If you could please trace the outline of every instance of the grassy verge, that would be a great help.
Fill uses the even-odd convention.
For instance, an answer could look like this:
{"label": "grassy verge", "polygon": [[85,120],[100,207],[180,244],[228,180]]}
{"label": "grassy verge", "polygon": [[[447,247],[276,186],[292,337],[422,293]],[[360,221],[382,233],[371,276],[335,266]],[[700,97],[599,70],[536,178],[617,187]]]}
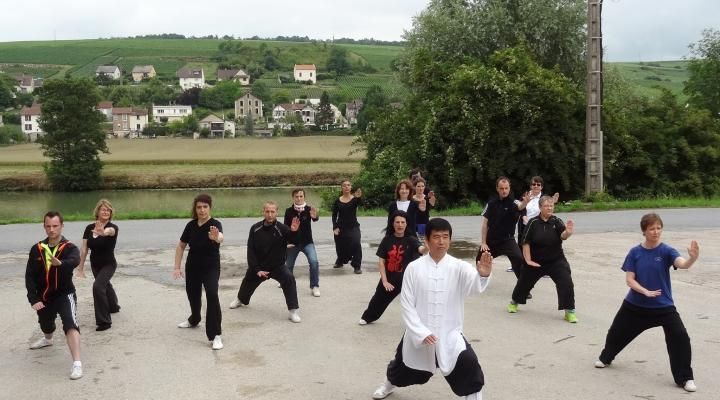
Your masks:
{"label": "grassy verge", "polygon": [[[557,213],[588,211],[604,211],[630,209],[692,208],[720,208],[720,197],[713,198],[662,198],[622,201],[586,203],[577,200],[565,202],[556,206]],[[154,219],[167,219],[188,218],[188,212],[186,208],[181,210],[171,210],[127,213],[119,214],[114,219],[121,220]],[[433,216],[476,216],[481,214],[485,204],[473,202],[466,206],[433,211]],[[240,212],[236,211],[220,211],[212,213],[215,218],[232,218],[259,217],[257,211]],[[372,209],[359,209],[358,216],[387,216],[387,210],[379,208]],[[63,215],[66,221],[91,221],[93,217],[91,213],[80,213],[76,214]],[[25,218],[11,218],[9,219],[0,219],[0,225],[22,223],[35,223],[37,219]],[[320,214],[326,217],[330,215],[330,211],[321,209]]]}

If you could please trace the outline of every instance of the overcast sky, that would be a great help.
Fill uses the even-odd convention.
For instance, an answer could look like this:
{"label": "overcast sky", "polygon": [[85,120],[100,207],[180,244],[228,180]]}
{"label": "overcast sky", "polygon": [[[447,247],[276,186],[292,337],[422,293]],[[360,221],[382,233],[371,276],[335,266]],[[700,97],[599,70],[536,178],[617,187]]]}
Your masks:
{"label": "overcast sky", "polygon": [[[180,0],[128,0],[112,3],[94,0],[35,0],[10,12],[19,3],[9,0],[0,0],[0,41],[107,38],[143,34],[174,33],[199,36],[207,34],[268,37],[297,35],[320,39],[346,37],[359,39],[372,37],[385,40],[400,40],[403,31],[412,28],[412,18],[428,5],[428,0],[374,0],[352,1],[328,0],[277,0],[273,1],[221,0],[190,1]],[[607,61],[645,61],[679,59],[688,55],[687,45],[700,39],[702,29],[713,27],[720,30],[720,0],[605,0],[603,4],[603,24],[605,55]]]}

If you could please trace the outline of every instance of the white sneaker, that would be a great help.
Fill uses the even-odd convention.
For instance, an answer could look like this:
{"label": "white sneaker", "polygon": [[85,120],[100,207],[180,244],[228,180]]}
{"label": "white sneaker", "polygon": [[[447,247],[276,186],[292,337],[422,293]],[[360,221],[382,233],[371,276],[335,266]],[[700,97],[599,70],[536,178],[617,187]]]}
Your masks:
{"label": "white sneaker", "polygon": [[53,345],[53,343],[52,339],[48,339],[43,336],[43,337],[32,343],[29,348],[32,349],[38,349],[49,346]]}
{"label": "white sneaker", "polygon": [[506,272],[512,272],[514,271],[512,267],[510,267],[506,269]]}
{"label": "white sneaker", "polygon": [[358,325],[367,325],[367,321],[363,320],[365,319],[361,319],[358,321]]}
{"label": "white sneaker", "polygon": [[229,307],[231,309],[233,309],[246,306],[246,304],[244,304],[237,298],[235,298],[231,303]]}
{"label": "white sneaker", "polygon": [[301,322],[301,319],[298,313],[298,310],[296,309],[292,309],[294,310],[289,310],[289,314],[288,319],[295,323],[297,323]]}
{"label": "white sneaker", "polygon": [[319,287],[316,286],[311,289],[313,297],[320,297],[320,292]]}
{"label": "white sneaker", "polygon": [[386,381],[376,389],[372,396],[373,399],[383,399],[385,398],[393,392],[396,387],[396,386],[387,381]]}
{"label": "white sneaker", "polygon": [[73,364],[71,372],[70,377],[71,380],[75,380],[80,379],[83,375],[82,365]]}
{"label": "white sneaker", "polygon": [[183,321],[176,326],[179,328],[193,328],[198,326],[196,325],[194,326],[190,324],[188,320],[185,320]]}
{"label": "white sneaker", "polygon": [[685,391],[691,392],[695,392],[697,389],[697,387],[693,380],[687,380],[684,385],[683,387]]}
{"label": "white sneaker", "polygon": [[600,360],[596,360],[594,364],[595,368],[604,368],[608,365],[606,364],[605,364],[601,361]]}
{"label": "white sneaker", "polygon": [[214,350],[218,350],[223,348],[224,346],[220,335],[216,335],[212,342],[212,349]]}

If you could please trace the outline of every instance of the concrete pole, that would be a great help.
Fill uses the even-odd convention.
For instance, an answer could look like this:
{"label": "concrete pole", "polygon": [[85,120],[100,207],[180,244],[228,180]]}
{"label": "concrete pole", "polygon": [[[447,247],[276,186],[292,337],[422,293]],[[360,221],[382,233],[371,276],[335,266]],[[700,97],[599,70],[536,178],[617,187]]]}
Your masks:
{"label": "concrete pole", "polygon": [[601,22],[602,0],[588,0],[588,22],[587,33],[588,37],[587,48],[587,88],[586,97],[587,101],[586,122],[586,195],[604,191],[603,170],[603,136],[601,123],[602,109],[602,37]]}

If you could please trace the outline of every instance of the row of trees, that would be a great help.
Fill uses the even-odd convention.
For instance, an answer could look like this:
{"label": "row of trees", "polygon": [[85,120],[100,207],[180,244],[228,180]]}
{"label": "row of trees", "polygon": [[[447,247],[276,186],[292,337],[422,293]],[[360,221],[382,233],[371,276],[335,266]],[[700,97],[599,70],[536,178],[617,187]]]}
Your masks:
{"label": "row of trees", "polygon": [[[494,180],[504,174],[521,187],[532,175],[543,175],[549,190],[562,192],[565,199],[580,196],[584,190],[584,145],[585,101],[584,97],[585,1],[575,0],[519,1],[493,0],[470,2],[459,0],[434,0],[414,21],[413,29],[406,33],[406,49],[395,65],[404,83],[412,90],[400,109],[384,105],[369,93],[359,126],[364,128],[358,141],[368,150],[358,180],[378,206],[390,200],[393,184],[415,166],[427,171],[431,185],[450,205],[494,194]],[[691,101],[687,108],[668,92],[656,100],[639,96],[615,74],[609,71],[605,88],[604,123],[607,192],[618,197],[658,195],[711,195],[720,193],[720,129],[716,109],[720,104],[713,94],[720,93],[708,80],[720,81],[716,63],[718,36],[708,33],[696,47],[702,57],[690,63],[691,78],[686,89]]]}

